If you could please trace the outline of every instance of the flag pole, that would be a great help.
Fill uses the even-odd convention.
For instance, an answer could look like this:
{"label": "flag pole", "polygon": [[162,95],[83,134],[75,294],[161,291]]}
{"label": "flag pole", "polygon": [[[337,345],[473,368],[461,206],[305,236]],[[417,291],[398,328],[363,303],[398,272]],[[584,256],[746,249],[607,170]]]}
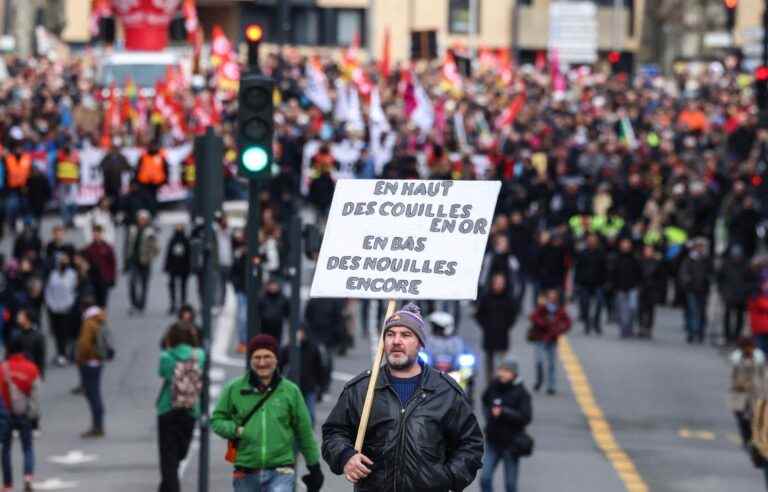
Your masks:
{"label": "flag pole", "polygon": [[[368,386],[355,443],[355,450],[361,452],[369,420],[372,407],[375,388],[379,373],[384,351],[384,331],[382,327],[379,339],[377,351],[372,364]],[[384,319],[384,323],[394,314],[396,306],[396,299],[389,299]]]}

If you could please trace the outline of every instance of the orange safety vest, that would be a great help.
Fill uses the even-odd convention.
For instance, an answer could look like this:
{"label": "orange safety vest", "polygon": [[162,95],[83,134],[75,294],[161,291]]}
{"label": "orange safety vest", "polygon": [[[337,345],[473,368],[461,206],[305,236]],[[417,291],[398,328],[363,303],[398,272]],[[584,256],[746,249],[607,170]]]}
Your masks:
{"label": "orange safety vest", "polygon": [[24,152],[19,159],[13,154],[11,153],[6,156],[6,177],[7,187],[10,189],[18,189],[26,186],[31,170],[32,163],[30,154]]}
{"label": "orange safety vest", "polygon": [[162,185],[166,180],[166,174],[162,152],[154,155],[144,154],[141,159],[137,177],[138,182],[145,185]]}
{"label": "orange safety vest", "polygon": [[182,170],[182,181],[185,186],[190,188],[195,186],[196,182],[196,169],[194,157],[191,156],[184,160]]}
{"label": "orange safety vest", "polygon": [[61,151],[58,156],[57,169],[57,173],[56,175],[59,182],[69,184],[78,183],[80,178],[80,167],[77,160],[77,156],[73,153],[66,154]]}

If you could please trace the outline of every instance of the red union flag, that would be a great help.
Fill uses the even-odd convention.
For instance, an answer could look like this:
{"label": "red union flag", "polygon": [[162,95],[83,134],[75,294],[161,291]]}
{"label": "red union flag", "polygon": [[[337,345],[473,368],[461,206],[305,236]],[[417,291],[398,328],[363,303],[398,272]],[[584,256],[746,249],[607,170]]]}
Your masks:
{"label": "red union flag", "polygon": [[156,51],[164,49],[168,42],[168,26],[173,15],[179,8],[181,0],[112,0],[112,4],[125,32],[125,47],[129,50],[139,50]]}

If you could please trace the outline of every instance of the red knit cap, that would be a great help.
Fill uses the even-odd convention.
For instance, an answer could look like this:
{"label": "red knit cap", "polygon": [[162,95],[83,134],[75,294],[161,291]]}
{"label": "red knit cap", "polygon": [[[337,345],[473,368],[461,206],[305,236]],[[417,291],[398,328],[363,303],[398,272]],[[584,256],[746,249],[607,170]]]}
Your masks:
{"label": "red knit cap", "polygon": [[274,353],[275,357],[278,358],[279,356],[278,342],[274,337],[268,334],[260,334],[253,337],[248,344],[248,352],[249,356],[257,350],[264,349],[268,350]]}

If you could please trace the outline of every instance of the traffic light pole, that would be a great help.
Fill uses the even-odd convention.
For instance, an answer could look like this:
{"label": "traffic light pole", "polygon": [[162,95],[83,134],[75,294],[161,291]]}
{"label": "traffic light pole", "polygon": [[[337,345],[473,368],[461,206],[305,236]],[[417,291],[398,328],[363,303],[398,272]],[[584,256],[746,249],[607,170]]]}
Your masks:
{"label": "traffic light pole", "polygon": [[763,28],[762,65],[764,67],[768,67],[768,0],[765,0],[762,20]]}
{"label": "traffic light pole", "polygon": [[290,353],[290,371],[289,378],[300,386],[301,364],[300,344],[298,338],[298,332],[301,322],[301,299],[300,292],[302,280],[302,221],[300,213],[301,203],[297,189],[292,199],[293,215],[291,219],[291,262],[292,266],[291,285],[291,322],[289,335]]}
{"label": "traffic light pole", "polygon": [[209,426],[210,388],[210,356],[212,325],[211,311],[213,304],[215,258],[212,255],[215,238],[213,230],[213,220],[215,212],[221,208],[223,181],[223,171],[221,165],[223,154],[223,140],[215,135],[213,129],[209,127],[203,137],[196,138],[195,143],[196,186],[197,202],[196,213],[203,217],[201,238],[194,239],[203,243],[195,246],[194,250],[199,250],[203,265],[194,267],[203,277],[202,300],[202,334],[205,357],[203,373],[203,385],[200,399],[201,415],[199,422],[200,434],[199,469],[198,488],[199,492],[209,492],[210,435]]}
{"label": "traffic light pole", "polygon": [[[261,209],[260,205],[261,179],[250,179],[249,186],[247,229],[247,235],[248,259],[246,284],[248,304],[247,315],[247,328],[249,340],[261,332],[260,322],[257,303],[260,296],[262,280],[261,274],[262,270],[262,263],[259,251],[259,234]],[[251,363],[246,360],[246,367]]]}

